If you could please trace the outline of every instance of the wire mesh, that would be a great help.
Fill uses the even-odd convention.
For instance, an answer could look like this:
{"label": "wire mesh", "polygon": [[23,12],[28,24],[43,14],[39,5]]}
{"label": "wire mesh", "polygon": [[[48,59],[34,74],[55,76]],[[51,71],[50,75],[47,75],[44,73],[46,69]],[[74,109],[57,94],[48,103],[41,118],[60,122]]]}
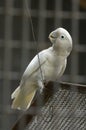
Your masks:
{"label": "wire mesh", "polygon": [[28,122],[28,124],[25,130],[57,130],[85,130],[86,128],[86,87],[85,89],[81,88],[82,91],[79,90],[81,89],[77,87],[75,92],[74,88],[73,90],[72,87],[72,86],[68,88],[68,87],[63,88],[58,86],[58,84],[57,83],[55,87],[58,87],[58,89],[54,95],[50,97],[48,101],[41,110],[41,111],[37,116],[33,117],[33,118],[31,122]]}
{"label": "wire mesh", "polygon": [[85,36],[86,32],[86,2],[82,0],[50,0],[26,0],[4,0],[0,0],[0,130],[5,130],[10,129],[10,127],[14,122],[17,118],[17,117],[20,113],[11,109],[11,101],[10,96],[13,91],[18,85],[22,74],[28,64],[32,58],[36,55],[37,51],[34,42],[35,42],[33,38],[31,29],[30,18],[28,15],[28,12],[26,8],[26,2],[27,4],[29,9],[32,17],[32,20],[35,34],[38,45],[37,44],[39,51],[44,49],[50,46],[52,44],[50,44],[48,39],[48,35],[51,31],[60,26],[64,27],[65,28],[69,31],[73,38],[73,42],[74,46],[72,53],[69,59],[68,58],[68,63],[67,68],[63,77],[62,76],[62,80],[74,82],[78,83],[82,83],[86,84],[86,40]]}

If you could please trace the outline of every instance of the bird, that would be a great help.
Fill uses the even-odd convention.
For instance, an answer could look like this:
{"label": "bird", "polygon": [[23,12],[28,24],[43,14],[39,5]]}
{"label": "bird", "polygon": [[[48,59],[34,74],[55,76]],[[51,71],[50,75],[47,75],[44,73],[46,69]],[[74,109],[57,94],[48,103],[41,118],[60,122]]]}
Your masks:
{"label": "bird", "polygon": [[42,92],[44,88],[44,83],[48,83],[50,81],[55,81],[59,79],[63,74],[65,70],[67,63],[67,58],[70,54],[72,50],[73,43],[72,42],[72,38],[68,31],[65,29],[61,27],[60,27],[56,29],[49,34],[49,39],[52,44],[50,47],[39,52],[32,60],[27,67],[23,74],[21,78],[20,84],[19,85],[11,95],[12,103],[12,108],[15,109],[26,111],[30,106],[37,91],[40,90],[40,92]]}

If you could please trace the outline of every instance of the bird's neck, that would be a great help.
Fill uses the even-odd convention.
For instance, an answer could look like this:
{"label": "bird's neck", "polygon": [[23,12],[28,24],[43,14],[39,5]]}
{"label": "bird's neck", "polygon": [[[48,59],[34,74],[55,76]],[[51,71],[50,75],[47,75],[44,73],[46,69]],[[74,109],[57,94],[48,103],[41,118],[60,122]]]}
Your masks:
{"label": "bird's neck", "polygon": [[65,50],[61,48],[57,48],[54,46],[52,46],[53,51],[59,56],[63,56],[63,57],[67,58],[69,54],[68,54],[67,50]]}

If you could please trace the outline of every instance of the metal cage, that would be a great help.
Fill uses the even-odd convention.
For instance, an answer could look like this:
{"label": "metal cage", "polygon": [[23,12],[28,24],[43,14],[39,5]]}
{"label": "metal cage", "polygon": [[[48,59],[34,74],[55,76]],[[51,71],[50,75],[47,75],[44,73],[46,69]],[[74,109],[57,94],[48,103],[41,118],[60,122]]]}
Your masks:
{"label": "metal cage", "polygon": [[[36,98],[34,99],[36,99],[29,110],[25,113],[19,119],[13,127],[12,130],[50,130],[85,130],[86,128],[86,85],[80,86],[79,84],[73,85],[75,84],[63,83],[55,83],[51,82],[49,83],[48,83],[44,90],[43,94],[38,94]],[[41,101],[42,99],[42,104],[40,101],[38,105],[39,98]]]}
{"label": "metal cage", "polygon": [[[28,64],[31,60],[37,53],[37,47],[39,51],[49,47],[51,45],[48,39],[48,36],[51,31],[61,26],[68,30],[72,36],[73,40],[73,46],[74,44],[73,50],[71,55],[68,59],[68,63],[67,68],[64,74],[60,80],[86,84],[86,37],[85,39],[86,31],[86,2],[83,0],[4,0],[0,0],[0,130],[9,130],[21,114],[23,112],[16,111],[11,109],[11,102],[10,95],[18,85],[22,74]],[[43,116],[38,119],[40,129],[41,126],[40,122],[43,118],[48,110],[54,109],[54,104],[59,104],[59,106],[56,105],[56,109],[53,112],[54,114],[57,108],[58,110],[56,116],[55,115],[50,124],[48,122],[49,128],[46,123],[44,118],[44,128],[51,130],[53,126],[55,120],[59,120],[57,126],[58,124],[58,129],[62,130],[66,128],[65,124],[66,126],[68,123],[72,130],[73,129],[72,124],[72,120],[76,129],[75,130],[79,129],[85,130],[85,118],[84,114],[86,114],[85,111],[86,106],[85,105],[85,94],[79,93],[78,89],[74,89],[62,90],[58,90],[55,94],[53,89],[53,97],[51,101],[49,100],[42,109]],[[62,99],[64,105],[61,105],[61,102],[56,102],[56,96],[58,101],[62,97],[58,94],[61,93],[65,96]],[[35,40],[33,37],[31,26],[31,19],[32,17],[32,21],[35,35]],[[72,113],[68,112],[73,108],[73,116],[72,118]],[[37,100],[39,105],[44,101]],[[30,125],[31,129],[34,124],[34,120]],[[64,117],[69,113],[70,113],[67,119]],[[72,100],[75,96],[75,100],[73,104]],[[49,108],[50,104],[53,104],[53,107]],[[59,112],[60,112],[59,117],[56,117]],[[37,40],[37,46],[34,41]],[[32,113],[34,108],[32,108],[31,111]],[[63,124],[59,121],[63,121],[64,120]],[[77,111],[74,112],[75,107]],[[46,116],[50,115],[48,112]],[[77,123],[73,121],[76,119]],[[65,127],[61,127],[60,124],[64,126]],[[61,120],[58,119],[61,118]],[[52,112],[51,114],[52,117]],[[78,117],[79,114],[79,119]],[[31,14],[31,18],[30,17]]]}

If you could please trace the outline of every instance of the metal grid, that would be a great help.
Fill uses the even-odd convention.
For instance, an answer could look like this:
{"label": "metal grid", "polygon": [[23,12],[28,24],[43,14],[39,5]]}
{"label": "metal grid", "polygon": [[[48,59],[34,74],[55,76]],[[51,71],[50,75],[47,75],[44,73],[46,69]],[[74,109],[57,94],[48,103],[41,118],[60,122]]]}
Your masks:
{"label": "metal grid", "polygon": [[[9,129],[10,125],[14,120],[18,114],[11,110],[10,105],[11,103],[10,96],[14,89],[17,87],[23,71],[24,71],[27,65],[33,57],[37,52],[36,47],[34,43],[35,42],[33,38],[31,29],[30,18],[28,15],[28,12],[26,8],[26,0],[0,0],[0,130],[5,130]],[[86,32],[86,8],[82,8],[84,7],[79,5],[81,1],[77,0],[50,0],[52,1],[46,0],[27,0],[27,4],[30,10],[32,18],[34,30],[36,36],[37,44],[39,50],[42,50],[50,46],[50,44],[48,38],[47,38],[49,33],[54,29],[60,26],[61,26],[67,29],[71,34],[73,38],[74,48],[72,53],[69,59],[68,60],[68,65],[64,75],[62,79],[66,81],[68,81],[80,83],[86,83],[86,40],[85,36]]]}
{"label": "metal grid", "polygon": [[[33,117],[32,121],[30,122],[28,122],[28,124],[25,130],[57,130],[85,130],[86,128],[86,88],[85,91],[80,91],[78,90],[80,89],[76,88],[77,91],[73,90],[75,89],[70,89],[73,87],[63,89],[63,88],[58,86],[58,89],[54,95],[50,97],[48,101],[41,110],[41,111],[37,116]],[[57,86],[59,84],[56,84],[56,88]]]}

